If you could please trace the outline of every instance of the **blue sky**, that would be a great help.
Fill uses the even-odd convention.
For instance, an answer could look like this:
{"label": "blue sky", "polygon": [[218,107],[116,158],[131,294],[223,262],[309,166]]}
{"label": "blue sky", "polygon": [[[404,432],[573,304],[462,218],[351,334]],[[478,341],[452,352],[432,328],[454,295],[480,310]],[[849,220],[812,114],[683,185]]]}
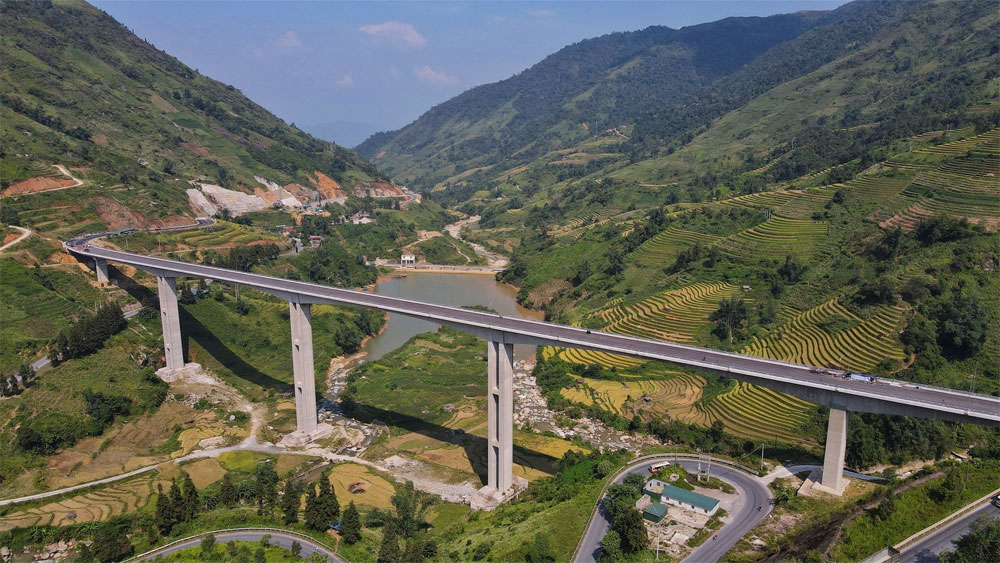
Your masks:
{"label": "blue sky", "polygon": [[353,147],[374,131],[398,128],[414,120],[427,109],[477,85],[501,80],[517,73],[570,43],[616,31],[631,31],[654,25],[680,27],[735,16],[760,16],[804,10],[828,10],[843,4],[844,0],[775,0],[636,2],[476,2],[162,1],[101,0],[93,3],[133,30],[137,35],[211,77],[233,85],[282,118],[320,136]]}

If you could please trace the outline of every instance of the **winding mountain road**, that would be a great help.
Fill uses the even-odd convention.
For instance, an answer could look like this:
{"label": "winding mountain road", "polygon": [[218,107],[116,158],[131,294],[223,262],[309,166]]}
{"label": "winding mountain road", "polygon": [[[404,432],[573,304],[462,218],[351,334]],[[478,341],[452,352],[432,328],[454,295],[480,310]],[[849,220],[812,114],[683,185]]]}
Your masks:
{"label": "winding mountain road", "polygon": [[[691,553],[684,561],[694,563],[699,563],[719,560],[751,530],[771,512],[771,494],[762,480],[737,469],[716,463],[711,463],[711,474],[736,488],[744,503],[729,517],[730,522],[721,528],[716,535],[717,539],[707,541]],[[582,539],[575,563],[590,563],[599,560],[601,552],[600,542],[611,526],[610,516],[604,507],[602,501],[599,505],[597,514],[591,521]],[[658,462],[668,460],[690,470],[697,469],[698,460],[676,459],[669,455],[659,459],[646,459],[629,467],[615,478],[614,483],[622,483],[627,475],[635,472],[649,477],[649,467]]]}
{"label": "winding mountain road", "polygon": [[[347,560],[342,558],[325,546],[304,536],[275,530],[258,530],[248,529],[244,530],[220,531],[214,533],[216,545],[214,549],[218,554],[225,550],[225,546],[219,545],[230,541],[257,542],[265,536],[270,536],[269,543],[290,550],[293,542],[298,542],[301,546],[300,556],[304,559],[315,553],[339,563],[347,563]],[[158,557],[166,557],[173,553],[199,546],[202,540],[207,534],[201,534],[140,555],[128,561],[145,561],[152,560]]]}

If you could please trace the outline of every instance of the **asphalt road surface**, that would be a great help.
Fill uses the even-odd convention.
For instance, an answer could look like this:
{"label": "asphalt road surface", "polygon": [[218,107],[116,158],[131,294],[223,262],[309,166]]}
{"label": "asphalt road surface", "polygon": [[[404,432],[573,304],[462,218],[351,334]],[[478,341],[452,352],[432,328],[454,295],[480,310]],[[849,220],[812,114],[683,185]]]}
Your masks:
{"label": "asphalt road surface", "polygon": [[817,368],[678,344],[500,315],[466,309],[424,303],[363,292],[146,256],[87,245],[89,241],[101,235],[91,235],[65,242],[67,249],[81,257],[95,257],[180,276],[207,278],[250,286],[279,296],[304,297],[309,301],[368,307],[429,320],[468,331],[473,330],[480,334],[501,331],[518,342],[592,349],[669,362],[713,371],[726,375],[747,374],[766,387],[770,381],[779,386],[788,384],[873,399],[881,403],[913,406],[956,415],[969,422],[985,423],[995,427],[1000,421],[1000,398],[971,394],[896,381],[882,380],[877,384],[840,377]]}
{"label": "asphalt road surface", "polygon": [[[339,563],[347,563],[347,561],[331,551],[300,536],[273,531],[233,531],[215,533],[217,551],[225,550],[223,544],[229,541],[241,541],[256,542],[266,535],[271,535],[270,544],[290,549],[293,542],[297,542],[303,547],[299,555],[305,559],[315,552]],[[159,556],[165,557],[175,552],[199,546],[203,537],[199,536],[153,553],[141,560],[150,561]]]}
{"label": "asphalt road surface", "polygon": [[969,532],[973,523],[980,517],[995,519],[1000,518],[1000,508],[990,502],[984,506],[958,519],[919,541],[912,546],[902,551],[899,557],[899,563],[936,563],[940,561],[939,555],[942,551],[954,549],[953,541],[961,537]]}
{"label": "asphalt road surface", "polygon": [[[735,513],[730,515],[730,522],[721,528],[715,535],[717,539],[708,539],[684,560],[690,563],[706,563],[718,561],[750,531],[771,512],[771,493],[759,479],[741,471],[724,465],[711,463],[711,475],[733,485],[742,498],[743,504]],[[583,537],[576,563],[590,563],[598,560],[601,552],[600,541],[611,527],[610,516],[605,509],[602,501],[598,509],[599,513],[591,522]],[[621,483],[629,473],[638,473],[646,477],[650,476],[649,467],[665,460],[675,461],[666,455],[663,459],[646,460],[631,467],[616,478],[614,483]],[[675,462],[688,470],[697,470],[698,460],[686,460],[682,459]],[[680,510],[671,506],[668,510]]]}

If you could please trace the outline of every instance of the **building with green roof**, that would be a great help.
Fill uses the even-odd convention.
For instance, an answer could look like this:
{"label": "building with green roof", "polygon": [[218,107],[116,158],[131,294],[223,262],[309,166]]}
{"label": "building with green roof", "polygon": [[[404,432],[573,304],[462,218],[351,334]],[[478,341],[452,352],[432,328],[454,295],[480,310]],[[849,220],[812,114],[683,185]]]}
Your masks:
{"label": "building with green roof", "polygon": [[643,518],[654,523],[660,523],[666,516],[668,511],[667,506],[658,502],[652,502],[643,512]]}
{"label": "building with green roof", "polygon": [[719,506],[719,500],[691,491],[685,490],[656,479],[651,479],[642,490],[651,500],[673,505],[710,516],[715,514]]}

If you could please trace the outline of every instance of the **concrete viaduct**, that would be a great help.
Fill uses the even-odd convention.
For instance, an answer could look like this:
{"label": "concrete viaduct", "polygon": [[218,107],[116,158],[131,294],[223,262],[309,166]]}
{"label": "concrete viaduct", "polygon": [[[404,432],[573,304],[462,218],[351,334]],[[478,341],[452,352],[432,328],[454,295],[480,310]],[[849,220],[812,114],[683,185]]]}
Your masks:
{"label": "concrete viaduct", "polygon": [[175,283],[175,277],[211,279],[250,287],[288,301],[290,310],[297,430],[283,441],[292,444],[304,444],[328,434],[329,426],[317,424],[310,310],[312,303],[365,307],[427,320],[468,332],[488,341],[488,480],[483,491],[501,499],[513,491],[513,344],[558,346],[607,352],[695,368],[783,392],[830,408],[821,489],[839,495],[847,484],[843,474],[849,412],[913,416],[1000,427],[1000,398],[886,379],[874,383],[848,378],[825,369],[658,341],[452,307],[416,302],[357,291],[123,252],[88,244],[100,234],[70,240],[63,245],[80,260],[93,266],[100,282],[108,282],[107,261],[130,265],[157,277],[167,367],[158,372],[166,380],[182,376],[191,366],[184,365]]}

